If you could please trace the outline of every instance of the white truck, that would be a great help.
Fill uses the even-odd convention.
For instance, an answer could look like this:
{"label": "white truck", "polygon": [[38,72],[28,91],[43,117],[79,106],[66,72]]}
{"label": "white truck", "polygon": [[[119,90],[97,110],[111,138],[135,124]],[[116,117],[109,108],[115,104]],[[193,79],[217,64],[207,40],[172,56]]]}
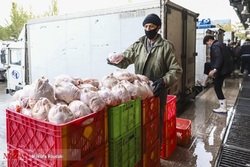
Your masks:
{"label": "white truck", "polygon": [[[15,45],[9,46],[9,54],[5,66],[7,70],[7,94],[22,88],[25,84],[30,84],[39,77],[44,76],[52,83],[57,75],[65,74],[85,78],[93,78],[100,79],[106,75],[112,73],[117,67],[107,65],[106,57],[112,52],[122,52],[131,44],[144,34],[142,23],[147,14],[154,13],[158,14],[161,18],[163,23],[162,28],[160,33],[166,38],[173,42],[176,48],[176,53],[183,66],[183,76],[177,84],[168,91],[172,94],[176,94],[180,101],[189,101],[189,99],[194,97],[195,81],[195,50],[196,28],[196,22],[198,14],[191,11],[169,1],[152,1],[141,3],[127,5],[123,7],[118,7],[110,9],[105,9],[81,13],[28,20],[23,32],[22,41]],[[135,67],[131,66],[127,70],[133,72]]]}

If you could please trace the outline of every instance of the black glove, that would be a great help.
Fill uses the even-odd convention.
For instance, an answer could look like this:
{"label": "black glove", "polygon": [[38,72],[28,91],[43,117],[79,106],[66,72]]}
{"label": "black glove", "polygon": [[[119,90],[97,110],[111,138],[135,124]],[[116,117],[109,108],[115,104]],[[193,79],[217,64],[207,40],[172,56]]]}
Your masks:
{"label": "black glove", "polygon": [[163,78],[160,79],[155,81],[152,86],[154,86],[153,94],[157,97],[160,96],[160,95],[162,91],[165,87],[165,83]]}
{"label": "black glove", "polygon": [[107,64],[113,65],[117,65],[114,63],[110,62],[108,58],[105,60],[107,60]]}

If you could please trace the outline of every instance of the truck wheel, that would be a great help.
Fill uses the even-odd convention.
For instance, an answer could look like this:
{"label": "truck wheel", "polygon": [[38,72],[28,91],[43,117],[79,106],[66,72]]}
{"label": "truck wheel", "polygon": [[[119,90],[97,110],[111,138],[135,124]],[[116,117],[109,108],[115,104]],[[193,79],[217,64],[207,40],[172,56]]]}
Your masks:
{"label": "truck wheel", "polygon": [[8,92],[12,97],[15,93],[16,92],[11,89],[9,89]]}

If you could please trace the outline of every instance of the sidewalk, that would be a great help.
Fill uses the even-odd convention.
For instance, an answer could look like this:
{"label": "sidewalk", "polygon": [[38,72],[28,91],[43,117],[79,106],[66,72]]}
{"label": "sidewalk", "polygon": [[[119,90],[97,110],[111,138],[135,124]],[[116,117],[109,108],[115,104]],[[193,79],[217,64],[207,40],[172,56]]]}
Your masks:
{"label": "sidewalk", "polygon": [[5,93],[6,83],[7,82],[0,82],[0,110],[1,114],[0,121],[0,167],[6,167],[7,165],[7,160],[5,156],[6,154],[7,156],[6,133],[6,115],[5,111],[7,107],[8,106],[10,101],[12,101],[12,96],[8,94]]}
{"label": "sidewalk", "polygon": [[233,79],[231,78],[227,78],[225,83],[225,87],[223,87],[224,94],[227,99],[229,113],[226,115],[217,114],[212,112],[212,109],[218,107],[218,101],[214,91],[213,87],[208,88],[199,94],[194,101],[190,102],[185,111],[176,117],[192,120],[191,127],[191,142],[186,148],[184,147],[177,146],[175,150],[168,160],[161,160],[161,166],[164,167],[213,167],[225,132],[227,126],[232,113],[234,104],[236,100],[239,90],[240,83],[242,82],[242,78],[237,78]]}

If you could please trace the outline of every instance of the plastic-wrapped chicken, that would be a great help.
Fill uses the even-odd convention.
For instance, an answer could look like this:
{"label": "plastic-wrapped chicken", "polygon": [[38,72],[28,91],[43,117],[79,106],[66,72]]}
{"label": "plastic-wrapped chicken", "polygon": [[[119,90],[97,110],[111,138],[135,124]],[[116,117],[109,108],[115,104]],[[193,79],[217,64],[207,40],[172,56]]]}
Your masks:
{"label": "plastic-wrapped chicken", "polygon": [[29,105],[29,97],[23,97],[19,100],[21,104],[22,109],[23,108],[30,108]]}
{"label": "plastic-wrapped chicken", "polygon": [[140,74],[136,74],[141,82],[143,82],[143,81],[147,83],[148,85],[150,82],[149,78],[145,76]]}
{"label": "plastic-wrapped chicken", "polygon": [[98,88],[94,86],[91,84],[90,84],[84,83],[86,84],[82,84],[78,86],[78,88],[83,89],[85,89],[93,91],[98,91]]}
{"label": "plastic-wrapped chicken", "polygon": [[83,90],[81,91],[80,100],[82,101],[86,104],[88,105],[92,112],[95,112],[103,110],[106,106],[106,104],[100,96],[98,92],[96,91],[91,91]]}
{"label": "plastic-wrapped chicken", "polygon": [[57,99],[55,103],[55,104],[60,105],[68,105],[65,101]]}
{"label": "plastic-wrapped chicken", "polygon": [[39,120],[47,120],[48,115],[49,111],[53,105],[49,100],[50,99],[44,98],[40,98],[37,102],[32,110],[31,114],[33,115],[31,116]]}
{"label": "plastic-wrapped chicken", "polygon": [[49,80],[44,77],[42,77],[38,79],[32,83],[29,95],[29,98],[32,100],[36,100],[36,101],[40,99],[41,97],[45,97],[51,101],[53,103],[55,103],[55,97],[54,90],[53,86],[49,84]]}
{"label": "plastic-wrapped chicken", "polygon": [[112,75],[114,74],[109,74],[111,75],[108,75],[102,78],[101,83],[101,87],[103,87],[107,88],[112,89],[112,87],[113,87],[119,83],[119,80]]}
{"label": "plastic-wrapped chicken", "polygon": [[24,108],[29,108],[29,96],[31,88],[31,85],[26,85],[22,88],[24,89],[21,89],[15,92],[15,94],[13,96],[14,100],[19,100],[21,104],[21,107]]}
{"label": "plastic-wrapped chicken", "polygon": [[118,54],[114,52],[112,54],[111,52],[108,56],[108,60],[112,63],[117,64],[121,61],[123,60],[124,56],[123,57],[122,53]]}
{"label": "plastic-wrapped chicken", "polygon": [[74,115],[67,105],[54,105],[54,107],[53,105],[49,111],[48,116],[49,123],[50,122],[57,124],[62,124],[66,123],[75,119],[74,116]]}
{"label": "plastic-wrapped chicken", "polygon": [[17,100],[21,100],[22,98],[29,97],[31,86],[32,85],[26,85],[22,88],[24,89],[21,89],[15,92],[13,96],[14,99]]}
{"label": "plastic-wrapped chicken", "polygon": [[143,83],[138,80],[136,80],[135,79],[134,84],[138,91],[139,92],[141,93],[141,99],[143,100],[147,98],[147,97],[151,97],[150,93],[147,88],[148,87],[144,87],[147,85],[141,84]]}
{"label": "plastic-wrapped chicken", "polygon": [[143,81],[140,83],[146,88],[148,97],[150,97],[154,96],[153,91],[153,90],[149,84],[151,83],[149,80],[149,83],[147,83]]}
{"label": "plastic-wrapped chicken", "polygon": [[99,79],[92,79],[87,78],[83,79],[83,84],[90,84],[97,88],[99,88],[100,84],[98,80]]}
{"label": "plastic-wrapped chicken", "polygon": [[59,75],[55,77],[54,80],[54,84],[55,86],[59,86],[63,83],[68,82],[66,83],[71,83],[76,86],[77,86],[83,83],[82,79],[73,77],[68,75]]}
{"label": "plastic-wrapped chicken", "polygon": [[132,99],[136,99],[140,97],[141,95],[142,97],[142,93],[141,91],[140,93],[141,89],[138,89],[135,85],[130,82],[126,80],[123,80],[119,82],[129,91],[129,92]]}
{"label": "plastic-wrapped chicken", "polygon": [[[79,100],[75,100],[71,102],[68,107],[69,107],[72,112],[74,115],[75,119],[85,116],[86,116],[92,113],[92,112],[88,106],[83,102]],[[89,118],[85,120],[81,123],[82,126],[90,124],[94,121],[94,118]]]}
{"label": "plastic-wrapped chicken", "polygon": [[32,117],[32,109],[28,108],[22,108],[21,113],[24,115]]}
{"label": "plastic-wrapped chicken", "polygon": [[71,110],[74,115],[75,118],[77,118],[88,115],[88,114],[92,113],[89,107],[83,102],[79,100],[75,100],[71,102],[68,106],[70,110]]}
{"label": "plastic-wrapped chicken", "polygon": [[35,105],[38,100],[39,99],[34,98],[30,98],[29,96],[28,103],[29,108],[33,109]]}
{"label": "plastic-wrapped chicken", "polygon": [[129,91],[120,83],[117,84],[117,85],[112,88],[112,93],[121,100],[121,103],[125,103],[131,101],[131,97]]}
{"label": "plastic-wrapped chicken", "polygon": [[55,97],[59,100],[65,101],[65,102],[69,104],[70,103],[74,100],[79,100],[80,98],[81,90],[73,84],[69,82],[62,82],[61,84],[54,87],[55,93]]}
{"label": "plastic-wrapped chicken", "polygon": [[132,83],[137,77],[135,79],[135,75],[123,69],[117,69],[113,72],[113,76],[119,80],[121,81],[122,80],[126,80]]}
{"label": "plastic-wrapped chicken", "polygon": [[103,99],[107,106],[112,106],[110,107],[115,106],[116,106],[120,104],[121,104],[121,100],[113,94],[111,90],[107,88],[103,87],[102,89],[98,91],[99,94],[102,99]]}

